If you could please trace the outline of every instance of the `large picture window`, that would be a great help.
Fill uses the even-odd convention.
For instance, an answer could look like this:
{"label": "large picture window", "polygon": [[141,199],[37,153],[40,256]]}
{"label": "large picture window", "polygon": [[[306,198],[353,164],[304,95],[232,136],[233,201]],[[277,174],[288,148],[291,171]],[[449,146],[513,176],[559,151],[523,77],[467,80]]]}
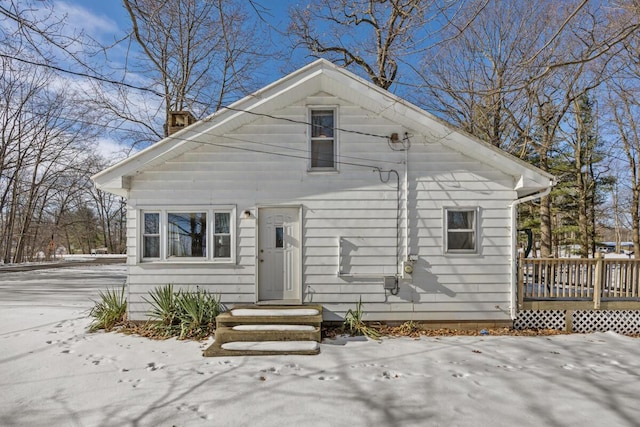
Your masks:
{"label": "large picture window", "polygon": [[310,170],[332,170],[336,169],[336,150],[335,127],[335,110],[331,109],[313,109],[311,112],[311,127],[310,150]]}
{"label": "large picture window", "polygon": [[450,208],[445,210],[446,214],[445,229],[446,242],[445,244],[447,253],[477,253],[477,209],[468,209]]}
{"label": "large picture window", "polygon": [[206,242],[207,216],[205,212],[197,213],[175,213],[171,212],[167,214],[168,220],[168,257],[206,257]]}
{"label": "large picture window", "polygon": [[235,259],[235,208],[216,207],[206,209],[155,209],[151,211],[143,211],[141,217],[141,241],[142,251],[141,258],[145,261],[198,261],[231,262]]}

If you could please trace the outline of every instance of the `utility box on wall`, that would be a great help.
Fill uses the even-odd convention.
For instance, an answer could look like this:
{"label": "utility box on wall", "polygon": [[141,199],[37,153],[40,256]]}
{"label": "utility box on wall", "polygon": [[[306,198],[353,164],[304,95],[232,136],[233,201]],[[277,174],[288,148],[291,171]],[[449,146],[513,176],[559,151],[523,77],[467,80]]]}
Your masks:
{"label": "utility box on wall", "polygon": [[387,290],[395,290],[397,287],[397,278],[394,276],[384,276],[384,289]]}

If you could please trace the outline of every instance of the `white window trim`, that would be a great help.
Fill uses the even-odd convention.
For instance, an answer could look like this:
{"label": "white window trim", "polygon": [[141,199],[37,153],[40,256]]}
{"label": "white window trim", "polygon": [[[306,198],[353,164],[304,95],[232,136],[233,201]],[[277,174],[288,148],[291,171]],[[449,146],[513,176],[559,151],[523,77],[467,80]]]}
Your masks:
{"label": "white window trim", "polygon": [[[448,206],[443,208],[443,253],[446,255],[469,255],[476,256],[480,254],[480,245],[481,247],[479,224],[480,208],[477,206],[457,207],[459,206]],[[448,212],[467,212],[472,210],[474,213],[474,222],[473,226],[475,246],[474,250],[462,249],[456,249],[448,250]]]}
{"label": "white window trim", "polygon": [[[309,123],[307,129],[307,144],[309,156],[307,168],[307,172],[312,174],[335,173],[339,171],[339,130],[339,109],[337,105],[307,105],[307,123]],[[334,167],[311,167],[312,157],[312,111],[333,111],[334,127],[334,133],[333,137],[334,145]]]}
{"label": "white window trim", "polygon": [[[139,258],[143,258],[146,260],[157,260],[161,259],[161,252],[160,252],[162,244],[162,213],[157,210],[146,210],[143,212],[141,212],[140,225],[140,239],[139,248],[141,254]],[[160,244],[159,253],[159,257],[144,257],[144,238],[147,236],[158,236],[159,246]],[[151,233],[149,234],[145,233],[145,214],[158,214],[158,234]]]}
{"label": "white window trim", "polygon": [[[139,206],[138,209],[139,214],[137,239],[138,249],[138,261],[142,263],[157,264],[161,263],[170,264],[178,264],[182,263],[191,264],[236,264],[237,221],[235,205],[208,205],[204,206],[192,205],[185,206],[177,205],[170,206]],[[207,218],[207,230],[206,237],[207,241],[205,257],[168,257],[168,213],[205,213]],[[213,258],[214,244],[214,220],[216,212],[226,212],[230,213],[231,255],[229,258]],[[160,243],[159,258],[143,258],[144,220],[144,213],[160,213]]]}

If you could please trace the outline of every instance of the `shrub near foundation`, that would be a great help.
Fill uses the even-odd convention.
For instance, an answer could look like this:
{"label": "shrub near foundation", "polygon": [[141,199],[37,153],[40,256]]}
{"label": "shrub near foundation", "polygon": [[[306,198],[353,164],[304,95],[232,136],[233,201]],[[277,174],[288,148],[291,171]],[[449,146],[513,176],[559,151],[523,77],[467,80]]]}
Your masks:
{"label": "shrub near foundation", "polygon": [[209,336],[215,328],[215,319],[221,310],[220,297],[198,290],[194,293],[181,293],[176,296],[178,308],[178,318],[180,322],[180,330],[179,339],[190,338],[200,339]]}
{"label": "shrub near foundation", "polygon": [[94,319],[89,327],[90,333],[102,329],[109,331],[122,324],[126,321],[127,307],[127,303],[125,295],[125,290],[126,284],[123,284],[121,291],[114,289],[108,289],[105,291],[100,291],[99,295],[100,299],[95,302],[94,306],[90,311],[89,316]]}
{"label": "shrub near foundation", "polygon": [[367,325],[363,320],[364,312],[362,308],[361,298],[356,305],[355,310],[349,309],[345,315],[342,328],[344,331],[352,335],[363,335],[375,340],[379,340],[381,336],[377,330]]}
{"label": "shrub near foundation", "polygon": [[150,294],[151,300],[144,299],[152,306],[149,316],[153,319],[149,326],[159,338],[167,338],[175,336],[181,339],[203,339],[212,334],[215,328],[215,318],[221,312],[223,307],[220,302],[220,297],[197,288],[196,292],[192,292],[179,290],[175,293],[172,285],[168,284],[154,289]]}

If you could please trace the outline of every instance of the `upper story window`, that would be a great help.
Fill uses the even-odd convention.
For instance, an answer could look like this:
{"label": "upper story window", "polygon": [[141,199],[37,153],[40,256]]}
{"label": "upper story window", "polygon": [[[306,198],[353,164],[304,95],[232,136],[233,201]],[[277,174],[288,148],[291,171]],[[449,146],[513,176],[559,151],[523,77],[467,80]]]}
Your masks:
{"label": "upper story window", "polygon": [[336,170],[336,156],[335,119],[335,109],[312,109],[310,113],[311,117],[310,148],[310,170]]}
{"label": "upper story window", "polygon": [[212,208],[191,210],[183,209],[155,209],[151,211],[143,211],[141,217],[141,259],[145,261],[200,261],[233,262],[235,257],[235,209],[231,207],[217,206]]}
{"label": "upper story window", "polygon": [[445,253],[477,253],[477,209],[446,208],[445,211]]}

